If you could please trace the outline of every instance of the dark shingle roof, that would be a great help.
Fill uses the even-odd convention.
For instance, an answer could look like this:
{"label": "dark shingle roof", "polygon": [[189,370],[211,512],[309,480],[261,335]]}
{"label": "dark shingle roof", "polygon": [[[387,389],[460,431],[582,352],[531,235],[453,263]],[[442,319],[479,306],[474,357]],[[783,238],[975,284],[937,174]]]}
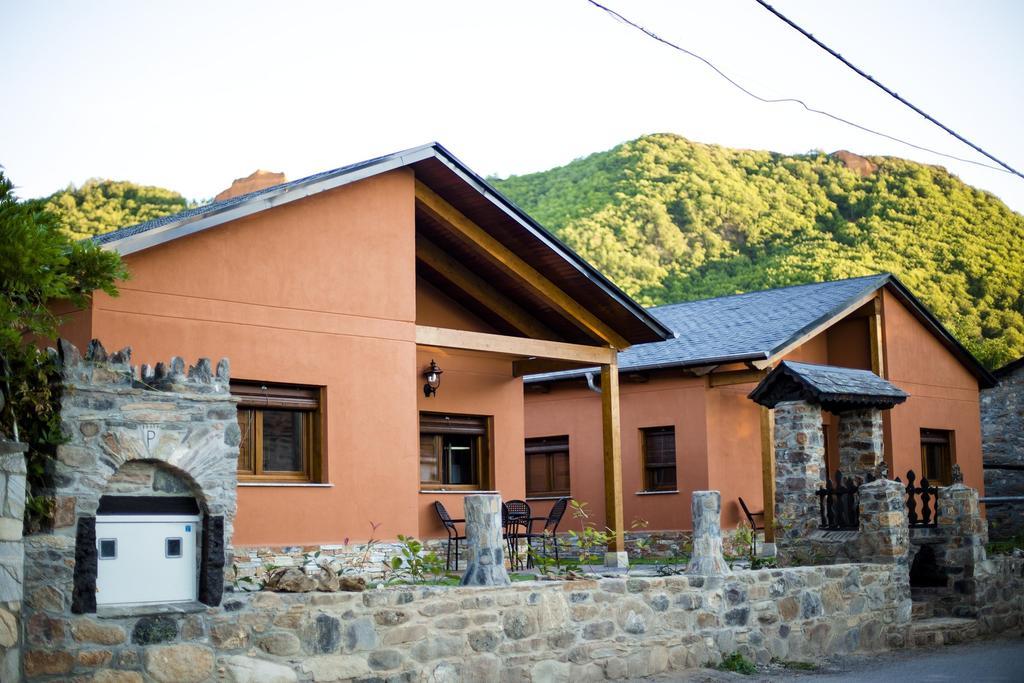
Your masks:
{"label": "dark shingle roof", "polygon": [[[781,288],[649,308],[651,314],[676,333],[677,337],[666,341],[636,345],[619,354],[619,370],[638,370],[677,366],[682,367],[707,365],[737,361],[766,359],[806,332],[834,317],[848,306],[884,285],[892,277],[886,273],[849,279]],[[582,376],[586,369],[534,375],[526,379],[531,382]]]}
{"label": "dark shingle roof", "polygon": [[749,398],[762,405],[772,408],[781,401],[806,400],[819,405],[832,412],[869,407],[888,409],[908,399],[908,394],[871,371],[790,361],[783,361],[750,393]]}

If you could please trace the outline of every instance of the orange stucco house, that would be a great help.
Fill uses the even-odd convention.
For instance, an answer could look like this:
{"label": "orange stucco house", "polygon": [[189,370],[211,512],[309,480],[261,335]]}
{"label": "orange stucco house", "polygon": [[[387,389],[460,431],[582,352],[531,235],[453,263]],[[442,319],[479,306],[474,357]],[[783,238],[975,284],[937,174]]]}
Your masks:
{"label": "orange stucco house", "polygon": [[[132,275],[114,299],[99,292],[86,310],[68,311],[62,334],[80,346],[97,337],[110,349],[130,345],[137,364],[169,358],[230,357],[233,394],[239,395],[240,451],[235,547],[335,544],[366,539],[375,523],[377,539],[394,539],[399,533],[428,538],[444,535],[431,504],[441,499],[453,516],[461,516],[463,494],[483,490],[499,491],[505,499],[524,498],[524,373],[599,365],[610,376],[619,350],[672,335],[662,324],[440,146],[431,144],[238,196],[98,237],[95,241],[122,254]],[[601,499],[621,500],[618,475],[617,395],[605,400],[607,483]],[[432,361],[441,372],[431,388]]]}
{"label": "orange stucco house", "polygon": [[[897,278],[886,274],[771,290],[652,308],[650,312],[676,333],[674,339],[634,346],[619,357],[624,516],[647,521],[651,530],[690,529],[690,492],[714,488],[722,493],[723,525],[732,526],[745,518],[738,501],[741,496],[752,511],[763,511],[763,501],[773,499],[772,413],[747,397],[773,366],[786,359],[873,371],[910,395],[909,399],[883,415],[884,452],[891,476],[905,477],[908,469],[948,485],[954,462],[961,466],[967,486],[983,489],[979,403],[979,389],[994,385],[994,378],[957,342]],[[600,441],[600,383],[591,369],[538,374],[526,378],[527,494],[536,500],[567,493],[588,503],[600,521],[603,509],[599,463]],[[839,465],[836,416],[822,411],[829,474]]]}

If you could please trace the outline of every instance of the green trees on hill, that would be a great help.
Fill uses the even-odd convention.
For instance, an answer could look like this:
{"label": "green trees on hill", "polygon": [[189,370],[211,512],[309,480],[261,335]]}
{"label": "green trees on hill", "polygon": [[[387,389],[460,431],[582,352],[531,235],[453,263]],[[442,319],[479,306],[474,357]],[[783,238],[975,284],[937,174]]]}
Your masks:
{"label": "green trees on hill", "polygon": [[992,367],[1024,354],[1024,219],[993,196],[965,184],[942,168],[889,157],[870,158],[876,169],[863,177],[835,157],[820,153],[791,156],[693,143],[677,135],[650,135],[552,170],[491,182],[643,304],[653,305],[887,271],[899,276],[974,354]]}
{"label": "green trees on hill", "polygon": [[[643,137],[545,172],[492,180],[496,186],[643,304],[653,305],[888,271],[900,277],[973,353],[992,368],[1024,353],[1024,219],[990,194],[968,186],[942,168],[886,157],[860,159],[863,176],[836,157],[817,152],[792,156],[694,143],[675,135],[662,134]],[[176,192],[119,181],[91,180],[79,188],[70,187],[40,201],[58,217],[67,235],[82,238],[180,211],[192,205]]]}
{"label": "green trees on hill", "polygon": [[90,179],[80,187],[69,186],[40,201],[59,218],[63,230],[72,238],[85,238],[181,211],[192,205],[179,193],[159,187],[139,185],[125,181]]}

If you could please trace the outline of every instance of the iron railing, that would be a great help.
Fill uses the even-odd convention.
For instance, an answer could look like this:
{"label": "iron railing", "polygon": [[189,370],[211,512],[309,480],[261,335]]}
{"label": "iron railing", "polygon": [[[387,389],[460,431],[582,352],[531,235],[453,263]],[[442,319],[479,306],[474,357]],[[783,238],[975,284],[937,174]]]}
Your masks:
{"label": "iron railing", "polygon": [[829,530],[859,530],[859,490],[860,482],[848,477],[844,478],[842,472],[836,471],[834,475],[834,481],[826,476],[825,485],[816,492],[819,500],[820,523],[819,528]]}
{"label": "iron railing", "polygon": [[[905,488],[907,505],[908,525],[912,528],[928,528],[937,526],[937,519],[938,487],[931,484],[926,477],[921,479],[919,485],[915,485],[916,475],[912,469],[906,473],[908,482]],[[901,479],[897,476],[896,481],[902,483]],[[920,512],[917,511],[920,505]]]}
{"label": "iron railing", "polygon": [[[819,499],[820,530],[859,530],[860,506],[859,490],[861,485],[877,480],[873,474],[867,474],[866,479],[846,477],[838,470],[832,478],[826,478],[823,486],[815,492]],[[934,485],[925,477],[917,484],[917,475],[911,470],[906,474],[908,482],[905,486],[908,525],[912,528],[929,528],[937,526],[938,487]],[[899,476],[894,480],[903,483]]]}

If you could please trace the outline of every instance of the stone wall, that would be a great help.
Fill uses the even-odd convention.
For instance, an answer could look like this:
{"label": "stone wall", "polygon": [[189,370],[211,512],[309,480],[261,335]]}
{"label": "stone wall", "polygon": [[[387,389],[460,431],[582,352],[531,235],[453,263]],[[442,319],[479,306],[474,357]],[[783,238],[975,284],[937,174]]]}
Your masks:
{"label": "stone wall", "polygon": [[883,428],[882,411],[876,408],[864,408],[864,409],[845,411],[839,415],[838,426],[839,469],[845,477],[859,477],[865,480],[867,474],[875,474],[884,461]]}
{"label": "stone wall", "polygon": [[501,588],[395,587],[350,594],[239,594],[227,596],[222,607],[189,614],[107,618],[88,616],[35,617],[30,627],[36,647],[25,662],[29,681],[87,680],[195,683],[217,680],[242,681],[428,680],[463,681],[579,681],[633,678],[715,662],[736,650],[761,664],[775,658],[799,660],[846,652],[874,652],[905,645],[909,621],[892,568],[879,565],[845,565],[829,567],[738,572],[726,577],[683,576],[523,583]]}
{"label": "stone wall", "polygon": [[[96,613],[96,571],[95,518],[102,496],[190,496],[196,499],[202,518],[199,537],[198,600],[210,606],[220,603],[236,505],[235,492],[239,433],[235,401],[229,393],[228,361],[221,361],[214,372],[209,360],[201,359],[187,371],[180,357],[152,368],[144,365],[139,374],[130,364],[130,349],[109,355],[98,342],[92,342],[84,359],[71,344],[61,341],[60,352],[62,378],[61,423],[68,441],[60,446],[47,471],[56,512],[51,530],[25,537],[24,619],[27,647],[23,655],[24,672],[39,675],[59,671],[63,681],[70,668],[114,663],[92,646],[118,642],[119,628],[91,618],[76,619],[73,614]],[[192,609],[206,609],[195,602]]]}
{"label": "stone wall", "polygon": [[23,521],[25,502],[26,481],[25,444],[9,441],[0,434],[0,682],[19,681],[22,645],[23,559]]}
{"label": "stone wall", "polygon": [[784,558],[818,527],[819,517],[818,499],[815,492],[821,484],[821,471],[825,464],[824,444],[821,427],[821,408],[803,401],[786,401],[775,405],[775,501],[776,543],[780,556]]}
{"label": "stone wall", "polygon": [[[1024,496],[1024,365],[998,378],[1000,383],[995,387],[981,391],[981,410],[984,472],[986,496]],[[1024,535],[1024,503],[985,506],[991,539],[1008,539]]]}
{"label": "stone wall", "polygon": [[790,558],[792,562],[813,565],[824,565],[854,562],[880,563],[893,565],[906,575],[911,557],[910,538],[903,485],[891,480],[877,480],[860,486],[859,495],[860,527],[856,530],[814,530],[806,538],[792,544]]}
{"label": "stone wall", "polygon": [[969,599],[971,611],[968,615],[977,618],[981,632],[996,634],[1019,631],[1024,627],[1024,558],[1007,556],[1000,556],[986,560],[979,565],[973,578],[964,583],[963,588]]}

